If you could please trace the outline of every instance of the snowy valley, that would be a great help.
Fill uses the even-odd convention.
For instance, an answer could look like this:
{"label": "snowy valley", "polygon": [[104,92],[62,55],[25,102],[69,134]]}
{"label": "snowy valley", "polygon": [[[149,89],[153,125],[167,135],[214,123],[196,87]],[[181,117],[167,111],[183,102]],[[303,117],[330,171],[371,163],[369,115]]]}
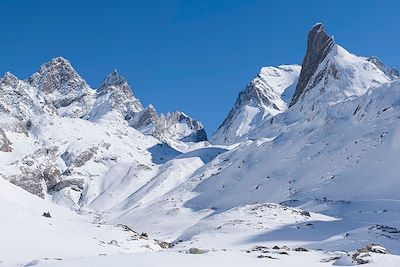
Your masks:
{"label": "snowy valley", "polygon": [[397,162],[400,157],[400,83],[398,70],[387,66],[377,58],[353,55],[335,41],[318,22],[308,32],[307,49],[302,64],[262,68],[256,76],[240,93],[229,114],[212,136],[208,137],[202,124],[180,110],[160,115],[153,106],[144,107],[124,77],[114,69],[97,88],[91,88],[66,59],[58,57],[42,65],[39,70],[26,80],[20,80],[9,72],[0,78],[0,233],[0,266],[225,266],[348,266],[362,264],[369,266],[400,266],[400,182]]}

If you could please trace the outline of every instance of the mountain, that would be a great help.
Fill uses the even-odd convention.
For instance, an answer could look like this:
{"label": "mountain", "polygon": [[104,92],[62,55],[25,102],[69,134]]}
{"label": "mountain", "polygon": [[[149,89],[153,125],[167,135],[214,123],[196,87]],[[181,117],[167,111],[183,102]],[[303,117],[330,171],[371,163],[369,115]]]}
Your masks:
{"label": "mountain", "polygon": [[246,87],[242,92],[240,92],[235,104],[226,118],[212,137],[211,142],[218,144],[230,144],[245,140],[249,136],[251,132],[255,130],[261,122],[286,110],[289,102],[292,97],[297,80],[299,76],[301,67],[297,65],[283,65],[276,67],[263,67],[260,72]]}
{"label": "mountain", "polygon": [[[257,244],[265,247],[303,245],[310,249],[321,249],[325,251],[353,251],[372,243],[379,243],[394,253],[399,253],[400,229],[397,212],[400,201],[397,190],[400,185],[397,176],[395,160],[399,158],[398,142],[400,107],[398,99],[400,94],[400,83],[395,70],[379,64],[370,57],[355,56],[334,42],[325,31],[321,24],[317,24],[309,31],[308,46],[301,70],[297,68],[301,84],[296,82],[297,75],[276,90],[275,99],[276,113],[259,120],[257,124],[240,143],[228,146],[211,146],[185,153],[167,162],[151,182],[113,207],[104,210],[104,219],[111,223],[125,223],[169,241],[173,241],[178,250],[187,246],[244,249],[251,244]],[[254,80],[241,94],[233,109],[234,113],[246,118],[246,114],[239,108],[262,103],[268,103],[256,89]],[[292,87],[293,98],[284,100],[282,93],[288,85]],[[223,142],[231,140],[220,132],[217,141]],[[234,121],[229,114],[227,121]],[[278,77],[287,72],[281,70]]]}
{"label": "mountain", "polygon": [[199,122],[191,118],[179,111],[165,115],[158,115],[156,109],[151,105],[144,108],[138,99],[133,95],[132,90],[125,78],[118,74],[117,70],[113,70],[105,79],[96,92],[96,99],[94,105],[86,119],[93,120],[112,110],[116,110],[122,115],[129,125],[145,134],[152,135],[164,142],[173,142],[174,140],[186,142],[192,142],[207,141],[207,137],[203,125]]}
{"label": "mountain", "polygon": [[[400,157],[400,87],[399,72],[375,57],[356,56],[337,44],[321,23],[316,23],[308,33],[307,48],[302,64],[263,68],[239,95],[235,105],[209,143],[202,124],[179,111],[159,115],[153,106],[143,107],[126,80],[116,71],[112,71],[96,90],[91,89],[65,59],[57,58],[43,65],[37,73],[24,82],[8,72],[0,80],[0,209],[2,234],[9,241],[0,245],[0,263],[28,266],[107,266],[118,263],[124,267],[136,261],[151,267],[161,262],[179,266],[215,264],[215,258],[223,264],[228,260],[239,266],[258,266],[277,263],[283,266],[345,266],[368,263],[372,266],[398,266],[400,253],[399,186],[397,162]],[[169,248],[168,252],[147,254],[162,248]],[[137,250],[147,253],[128,254]]]}
{"label": "mountain", "polygon": [[[7,72],[0,80],[0,148],[2,152],[0,158],[1,177],[43,198],[52,197],[54,201],[74,209],[90,202],[98,196],[107,184],[111,172],[114,178],[137,175],[141,172],[149,172],[154,169],[154,162],[163,162],[172,156],[181,153],[170,146],[190,147],[190,143],[183,146],[183,142],[191,142],[206,141],[206,136],[202,124],[179,112],[166,116],[157,114],[153,107],[144,108],[140,102],[134,95],[127,81],[115,70],[110,73],[95,91],[78,74],[67,60],[60,56],[41,66],[40,70],[24,81]],[[153,148],[158,153],[152,154]]]}
{"label": "mountain", "polygon": [[303,60],[302,67],[304,67],[301,72],[293,97],[291,104],[292,105],[297,101],[300,96],[305,90],[305,88],[321,63],[324,60],[335,45],[333,38],[328,35],[325,31],[323,25],[320,23],[318,23],[313,26],[308,35],[307,48],[306,54]]}
{"label": "mountain", "polygon": [[[316,24],[309,33],[308,38],[308,42],[306,54],[303,60],[302,70],[299,79],[294,95],[290,105],[292,106],[299,102],[307,105],[311,104],[311,109],[315,109],[318,104],[324,105],[328,102],[332,103],[345,101],[365,94],[368,90],[372,89],[397,78],[395,70],[386,71],[390,68],[385,67],[381,61],[377,59],[356,56],[350,53],[334,42],[333,37],[329,37],[322,24]],[[300,109],[304,108],[303,105]]]}
{"label": "mountain", "polygon": [[84,115],[89,110],[94,92],[89,86],[84,79],[80,77],[78,73],[74,70],[69,61],[61,57],[57,57],[46,63],[41,66],[39,71],[35,73],[27,80],[30,85],[38,90],[45,100],[56,108],[60,116],[79,117]]}

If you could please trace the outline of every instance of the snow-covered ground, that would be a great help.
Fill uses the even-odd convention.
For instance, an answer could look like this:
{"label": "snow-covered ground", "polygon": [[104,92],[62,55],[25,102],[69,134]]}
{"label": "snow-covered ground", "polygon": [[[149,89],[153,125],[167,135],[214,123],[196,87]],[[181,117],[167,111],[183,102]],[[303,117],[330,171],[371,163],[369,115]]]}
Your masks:
{"label": "snow-covered ground", "polygon": [[[100,224],[96,219],[96,214],[79,215],[75,212],[38,197],[0,178],[0,219],[1,223],[0,232],[0,260],[2,264],[23,264],[36,260],[53,260],[93,256],[149,251],[155,251],[163,249],[155,241],[141,236],[122,225],[114,225]],[[43,213],[49,213],[50,217],[46,217]]]}

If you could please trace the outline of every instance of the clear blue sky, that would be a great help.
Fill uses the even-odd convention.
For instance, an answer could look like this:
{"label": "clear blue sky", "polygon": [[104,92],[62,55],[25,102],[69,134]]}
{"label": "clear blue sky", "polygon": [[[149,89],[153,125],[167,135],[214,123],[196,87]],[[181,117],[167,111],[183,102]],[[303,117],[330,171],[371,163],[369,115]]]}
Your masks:
{"label": "clear blue sky", "polygon": [[181,110],[204,123],[209,134],[215,130],[225,117],[234,103],[238,93],[262,66],[296,63],[301,63],[305,49],[307,32],[313,24],[320,21],[324,23],[327,31],[335,36],[336,42],[358,55],[376,55],[389,65],[400,67],[400,1],[357,0],[321,1],[213,0],[110,1],[58,1],[51,0],[34,1],[0,0],[0,72],[10,71],[20,78],[26,78],[42,64],[59,55],[69,59],[75,68],[88,82],[92,87],[97,87],[106,74],[115,68],[129,80],[135,94],[144,105],[153,104],[159,112]]}

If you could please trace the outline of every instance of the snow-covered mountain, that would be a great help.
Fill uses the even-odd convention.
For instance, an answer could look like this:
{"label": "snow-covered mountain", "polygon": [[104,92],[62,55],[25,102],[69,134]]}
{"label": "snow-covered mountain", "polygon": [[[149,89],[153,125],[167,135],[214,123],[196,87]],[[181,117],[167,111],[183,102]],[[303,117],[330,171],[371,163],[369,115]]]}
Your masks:
{"label": "snow-covered mountain", "polygon": [[219,144],[230,144],[245,140],[251,132],[255,130],[262,121],[274,116],[277,114],[285,111],[294,92],[294,88],[298,79],[301,67],[297,65],[283,65],[276,67],[263,67],[260,72],[246,87],[239,95],[234,106],[224,121],[213,136],[211,142]]}
{"label": "snow-covered mountain", "polygon": [[[144,170],[151,170],[155,162],[163,162],[172,155],[180,154],[170,145],[183,146],[182,142],[197,142],[207,140],[202,124],[185,115],[178,116],[181,112],[159,116],[153,107],[144,108],[140,102],[133,94],[128,82],[114,70],[96,90],[91,89],[84,79],[80,77],[66,59],[58,57],[40,67],[40,70],[24,81],[7,72],[0,80],[0,119],[1,151],[0,159],[1,165],[0,176],[41,197],[50,193],[56,202],[60,202],[69,207],[76,208],[101,194],[101,188],[107,185],[105,180],[116,167],[121,173],[112,175],[115,180],[121,175],[135,175]],[[125,173],[130,169],[133,174]],[[158,152],[152,153],[151,148]]]}
{"label": "snow-covered mountain", "polygon": [[[399,186],[397,161],[400,157],[400,89],[399,72],[375,57],[362,57],[351,54],[327,34],[322,24],[318,23],[309,32],[306,52],[302,65],[285,65],[263,68],[239,95],[235,105],[208,144],[203,125],[179,111],[159,115],[153,106],[143,107],[124,78],[114,70],[96,90],[91,89],[64,58],[57,58],[46,64],[25,82],[7,72],[0,80],[0,177],[2,200],[0,206],[4,234],[14,235],[29,220],[37,233],[31,235],[24,227],[28,239],[20,238],[9,247],[0,242],[0,259],[11,263],[34,256],[41,259],[27,265],[59,266],[85,266],[95,262],[100,266],[111,265],[107,261],[128,265],[134,259],[144,265],[165,259],[173,265],[212,264],[212,260],[227,257],[240,266],[254,266],[270,264],[315,266],[350,265],[368,261],[376,266],[398,266],[400,253]],[[52,227],[48,238],[59,234],[69,247],[82,236],[83,244],[64,251],[49,249],[59,243],[42,244],[34,250],[29,249],[33,241],[47,231],[48,224]],[[140,254],[108,257],[103,261],[96,256],[100,253],[118,254],[122,251],[158,251],[162,247],[171,247],[169,253]],[[195,254],[207,253],[210,257],[191,258],[185,252]],[[67,229],[71,229],[76,224],[79,232],[69,237]],[[42,218],[41,211],[54,214],[54,218]],[[74,214],[53,203],[75,210],[82,215]],[[64,257],[63,264],[48,257]],[[78,254],[86,246],[90,247],[83,255]],[[138,235],[129,229],[149,234]],[[21,187],[35,196],[20,189],[14,185]],[[22,246],[26,249],[15,253]]]}
{"label": "snow-covered mountain", "polygon": [[[291,246],[301,244],[313,249],[351,251],[371,243],[381,243],[395,253],[399,253],[400,229],[397,211],[400,207],[397,189],[400,185],[398,181],[395,161],[400,157],[399,143],[400,85],[394,70],[375,63],[379,61],[353,55],[335,43],[326,33],[321,24],[316,24],[309,33],[309,43],[299,80],[308,80],[303,87],[297,84],[293,99],[286,102],[292,104],[285,110],[260,120],[243,142],[230,146],[221,146],[204,148],[184,154],[167,163],[156,178],[144,188],[110,209],[105,210],[104,217],[109,222],[121,222],[129,224],[167,240],[175,241],[178,248],[191,246],[220,248],[235,247],[242,249],[250,243],[268,246]],[[326,39],[330,42],[330,46],[319,47]],[[255,94],[255,99],[249,99],[257,103],[260,94]],[[178,177],[174,173],[185,173]],[[218,136],[222,142],[224,137]]]}

